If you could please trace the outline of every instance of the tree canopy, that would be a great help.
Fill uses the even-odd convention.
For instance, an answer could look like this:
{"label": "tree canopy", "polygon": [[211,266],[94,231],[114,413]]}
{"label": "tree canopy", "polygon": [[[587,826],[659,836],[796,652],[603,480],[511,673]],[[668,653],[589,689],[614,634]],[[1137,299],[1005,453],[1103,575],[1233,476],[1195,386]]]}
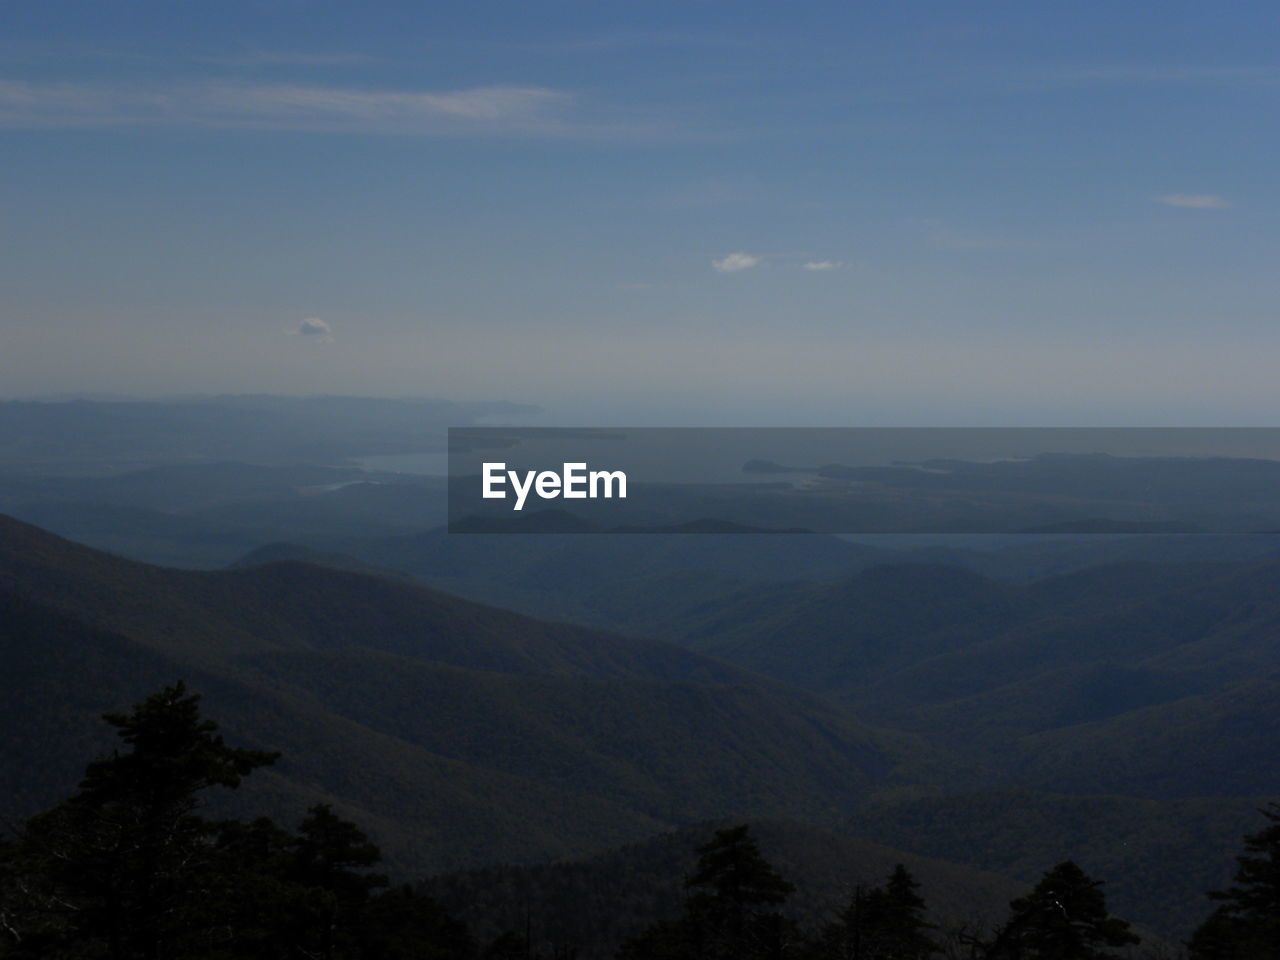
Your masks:
{"label": "tree canopy", "polygon": [[1195,932],[1189,943],[1191,960],[1277,960],[1280,956],[1280,804],[1272,803],[1259,812],[1270,822],[1269,826],[1244,838],[1244,852],[1237,857],[1238,868],[1232,885],[1225,890],[1211,892],[1209,896],[1220,904]]}
{"label": "tree canopy", "polygon": [[1010,902],[1011,915],[986,952],[991,960],[1119,960],[1115,949],[1139,943],[1139,937],[1131,932],[1127,922],[1109,913],[1102,890],[1103,882],[1091,879],[1073,861],[1065,861],[1047,871],[1029,894]]}
{"label": "tree canopy", "polygon": [[90,762],[78,790],[68,799],[26,822],[15,841],[0,847],[0,959],[19,960],[392,960],[431,956],[465,958],[474,952],[464,929],[447,918],[435,904],[405,888],[375,895],[388,881],[370,870],[381,858],[378,850],[358,828],[321,803],[310,808],[294,834],[263,817],[249,822],[208,819],[200,814],[204,793],[211,788],[235,789],[252,772],[275,761],[277,753],[227,746],[213,722],[200,718],[199,699],[180,682],[149,697],[126,713],[105,715],[127,748]]}

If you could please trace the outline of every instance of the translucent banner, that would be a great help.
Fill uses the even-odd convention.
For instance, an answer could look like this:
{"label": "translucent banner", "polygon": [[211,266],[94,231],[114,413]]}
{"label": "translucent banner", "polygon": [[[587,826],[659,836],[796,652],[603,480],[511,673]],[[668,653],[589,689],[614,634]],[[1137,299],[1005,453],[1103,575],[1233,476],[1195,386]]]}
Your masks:
{"label": "translucent banner", "polygon": [[449,430],[449,529],[451,533],[816,533],[839,534],[941,533],[1130,534],[1256,533],[1280,531],[1280,428],[466,428]]}

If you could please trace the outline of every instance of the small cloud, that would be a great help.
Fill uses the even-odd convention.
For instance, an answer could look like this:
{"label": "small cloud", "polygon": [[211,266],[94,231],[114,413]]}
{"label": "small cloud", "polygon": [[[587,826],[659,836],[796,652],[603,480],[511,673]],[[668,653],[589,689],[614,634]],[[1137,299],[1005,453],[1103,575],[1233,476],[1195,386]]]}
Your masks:
{"label": "small cloud", "polygon": [[836,261],[823,260],[825,261],[811,261],[803,264],[803,269],[811,271],[828,271],[838,269],[842,264]]}
{"label": "small cloud", "polygon": [[722,258],[712,261],[713,268],[719,273],[735,273],[755,267],[761,263],[761,257],[743,252],[737,252],[729,254]]}
{"label": "small cloud", "polygon": [[1229,203],[1224,197],[1214,194],[1171,194],[1151,198],[1154,202],[1173,207],[1193,209],[1219,209],[1228,207]]}
{"label": "small cloud", "polygon": [[295,335],[312,338],[317,338],[326,342],[332,341],[332,327],[325,321],[316,317],[310,317],[302,320],[296,328],[292,331]]}

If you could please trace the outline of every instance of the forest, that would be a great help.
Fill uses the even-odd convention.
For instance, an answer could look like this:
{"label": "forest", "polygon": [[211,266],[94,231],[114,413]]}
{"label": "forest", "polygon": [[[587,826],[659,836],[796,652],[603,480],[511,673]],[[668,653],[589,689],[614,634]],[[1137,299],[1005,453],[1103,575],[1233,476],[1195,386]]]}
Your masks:
{"label": "forest", "polygon": [[[574,960],[599,954],[601,943],[533,941],[528,923],[483,942],[420,886],[394,885],[379,871],[380,852],[361,829],[324,803],[313,804],[292,831],[265,817],[246,819],[208,817],[206,794],[214,790],[235,791],[252,772],[276,763],[279,753],[229,745],[200,710],[200,697],[180,681],[147,697],[127,712],[103,716],[121,742],[111,753],[90,761],[75,793],[19,825],[0,848],[0,956],[8,960],[99,958],[106,960],[408,960],[415,958]],[[719,829],[700,846],[681,883],[685,894],[679,910],[668,916],[636,917],[614,955],[620,960],[888,960],[1105,960],[1136,955],[1144,938],[1106,905],[1103,880],[1092,878],[1071,860],[1049,867],[1031,890],[1009,902],[1006,916],[935,922],[910,870],[898,863],[880,885],[857,885],[822,923],[802,927],[785,908],[796,887],[765,859],[746,823]],[[1167,956],[1184,949],[1189,960],[1272,960],[1280,947],[1280,803],[1260,811],[1270,825],[1245,837],[1232,886],[1207,893],[1212,908],[1184,945],[1149,945],[1141,956]]]}

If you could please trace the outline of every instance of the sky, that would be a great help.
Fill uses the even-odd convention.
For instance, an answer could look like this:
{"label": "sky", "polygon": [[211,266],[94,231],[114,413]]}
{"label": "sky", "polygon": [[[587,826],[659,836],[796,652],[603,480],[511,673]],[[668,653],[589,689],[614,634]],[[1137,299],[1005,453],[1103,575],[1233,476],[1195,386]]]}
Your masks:
{"label": "sky", "polygon": [[649,425],[1277,425],[1280,275],[1280,7],[1272,3],[994,3],[496,2],[0,2],[0,396],[254,392],[499,399],[541,405],[544,422]]}

